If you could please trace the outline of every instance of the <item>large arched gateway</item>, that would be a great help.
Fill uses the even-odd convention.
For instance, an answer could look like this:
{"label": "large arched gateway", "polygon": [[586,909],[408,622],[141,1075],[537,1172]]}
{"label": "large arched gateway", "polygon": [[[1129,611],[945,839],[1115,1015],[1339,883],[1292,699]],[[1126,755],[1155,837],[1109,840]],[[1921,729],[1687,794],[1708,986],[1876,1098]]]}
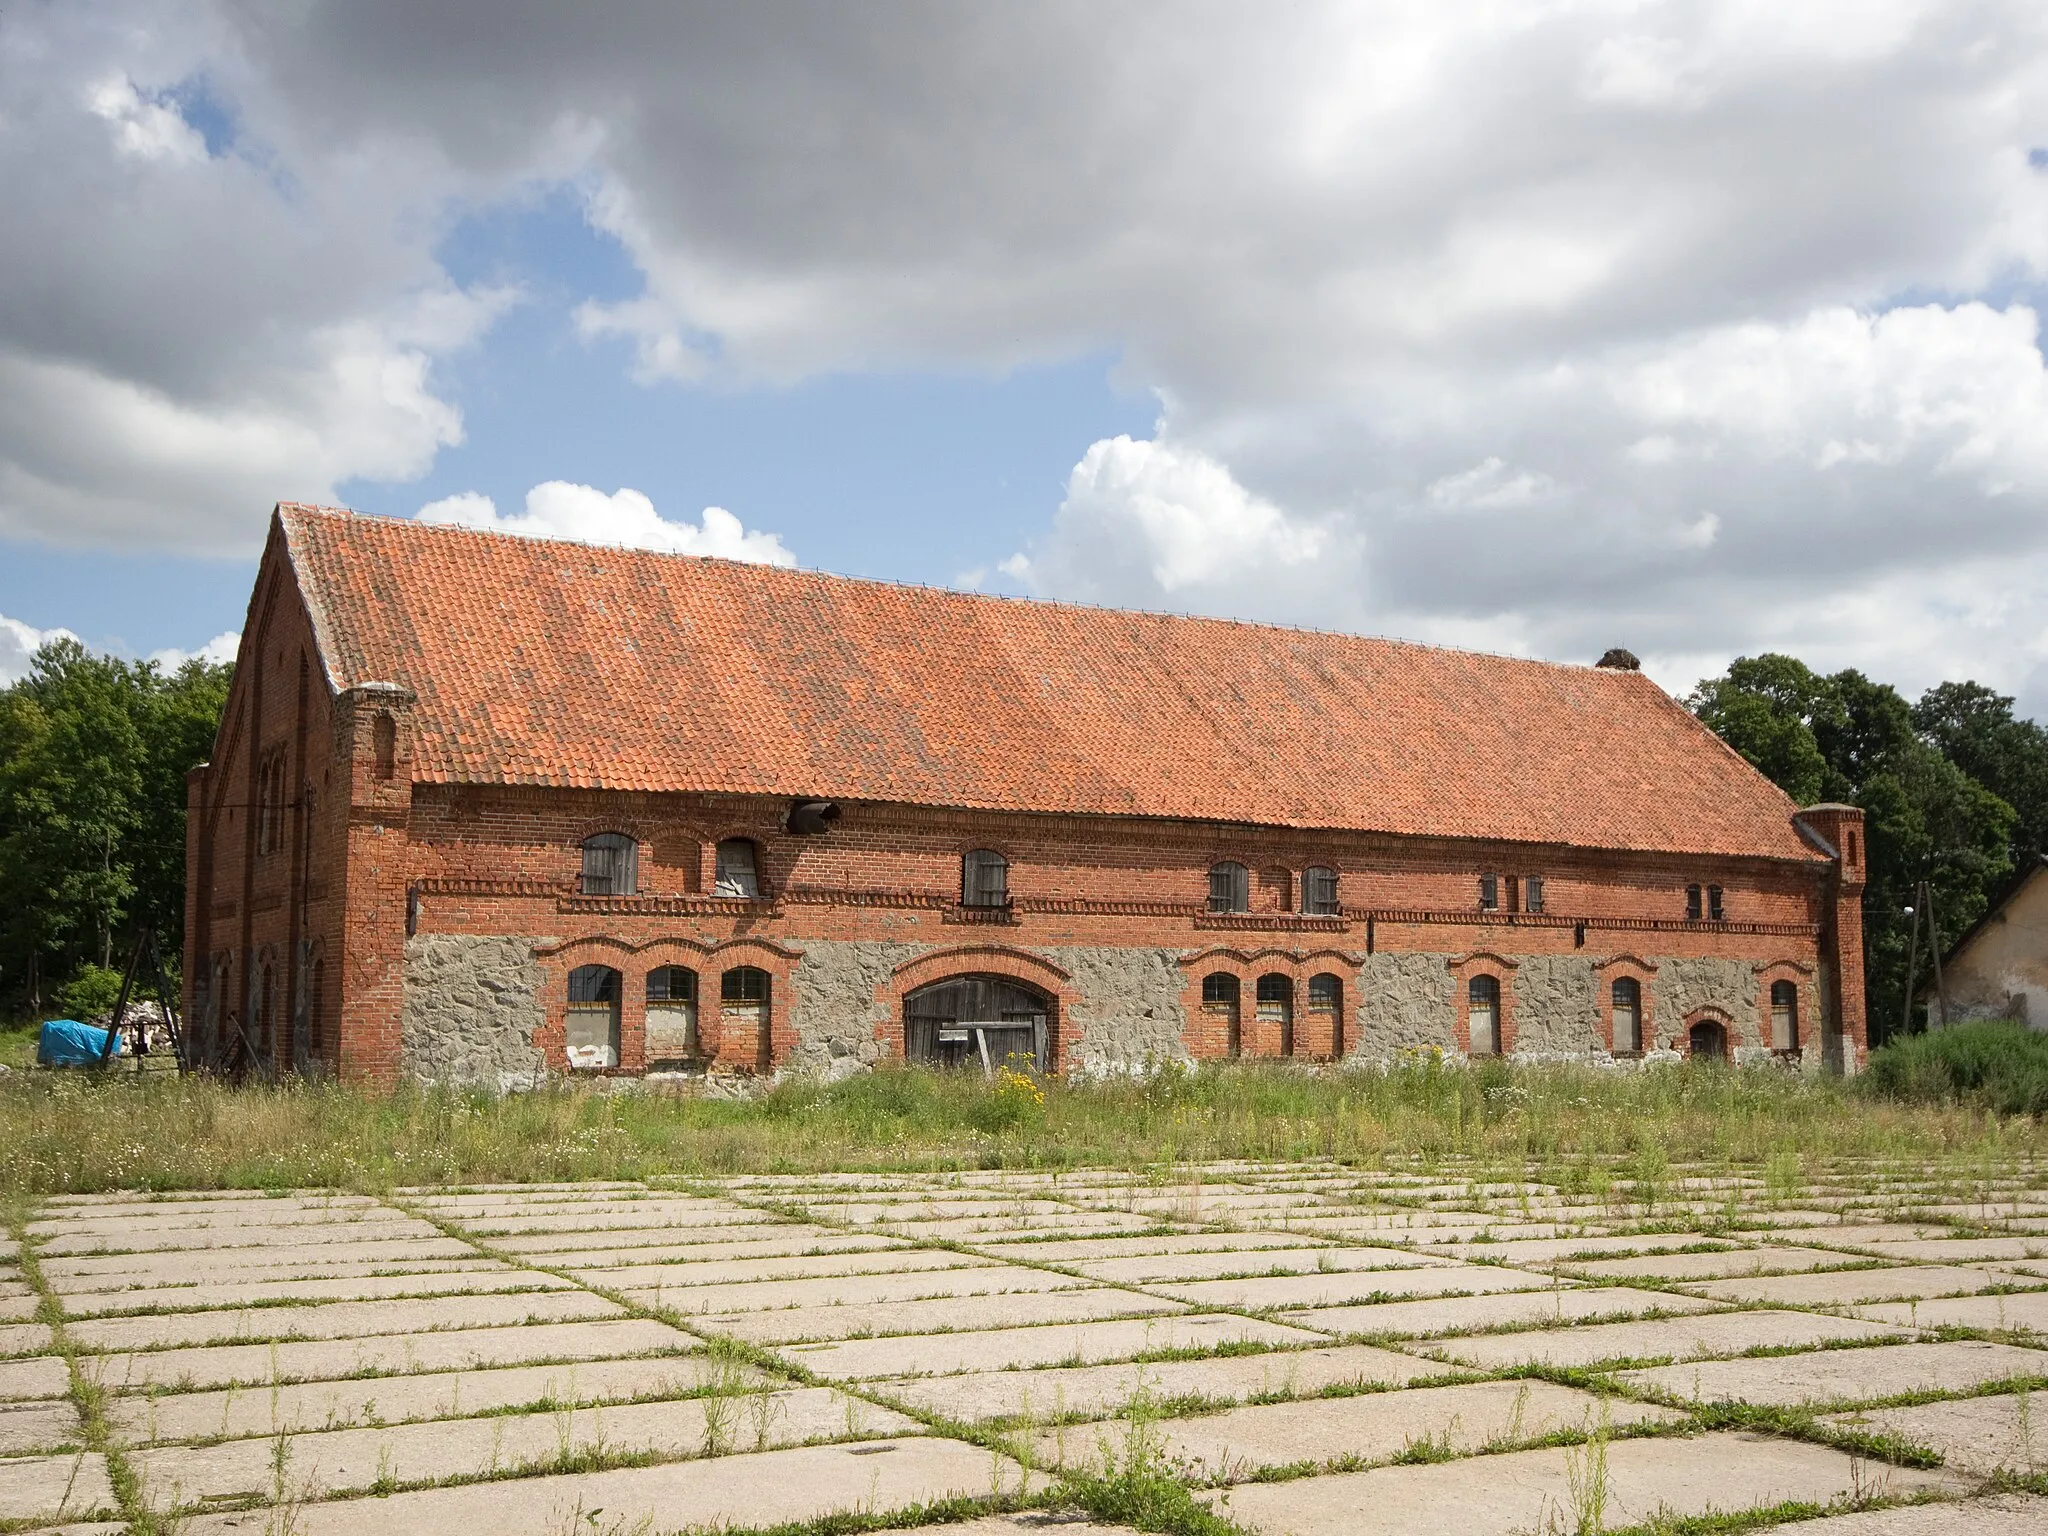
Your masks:
{"label": "large arched gateway", "polygon": [[931,983],[906,994],[903,1007],[905,1054],[909,1061],[951,1066],[975,1065],[989,1071],[1016,1057],[1029,1061],[1039,1072],[1047,1071],[1054,1006],[1051,998],[1036,988],[999,974],[966,974]]}

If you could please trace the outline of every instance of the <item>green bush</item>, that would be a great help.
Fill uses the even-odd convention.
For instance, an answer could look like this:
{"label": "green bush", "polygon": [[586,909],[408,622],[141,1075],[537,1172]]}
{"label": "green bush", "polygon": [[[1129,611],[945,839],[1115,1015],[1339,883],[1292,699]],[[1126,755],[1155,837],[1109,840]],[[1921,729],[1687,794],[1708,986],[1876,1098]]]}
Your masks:
{"label": "green bush", "polygon": [[122,981],[122,973],[87,962],[79,968],[72,980],[57,990],[52,999],[62,1016],[81,1021],[90,1021],[101,1015],[111,1013],[119,997]]}
{"label": "green bush", "polygon": [[1900,1039],[1871,1053],[1866,1085],[1874,1091],[1893,1099],[1972,1103],[2003,1114],[2048,1115],[2048,1033],[2033,1031],[2015,1020],[1975,1021]]}

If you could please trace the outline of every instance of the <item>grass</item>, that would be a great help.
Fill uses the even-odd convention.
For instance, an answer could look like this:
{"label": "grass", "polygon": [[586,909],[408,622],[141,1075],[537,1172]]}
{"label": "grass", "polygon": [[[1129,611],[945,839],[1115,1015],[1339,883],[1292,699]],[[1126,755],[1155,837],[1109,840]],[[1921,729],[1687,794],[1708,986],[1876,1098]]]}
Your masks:
{"label": "grass", "polygon": [[1888,1044],[1872,1055],[1868,1080],[1873,1091],[1895,1099],[1973,1104],[2003,1115],[2048,1115],[2048,1034],[2007,1019],[1974,1022],[1912,1036]]}
{"label": "grass", "polygon": [[1628,1073],[1567,1066],[1455,1066],[1423,1061],[1380,1072],[1237,1065],[1095,1084],[1046,1082],[1040,1101],[971,1076],[896,1067],[834,1084],[788,1083],[749,1101],[559,1087],[500,1100],[461,1091],[406,1088],[388,1094],[330,1085],[237,1086],[170,1075],[10,1072],[0,1076],[0,1190],[29,1196],[135,1187],[152,1190],[326,1186],[377,1192],[401,1185],[877,1169],[1168,1167],[1206,1158],[1332,1158],[1365,1164],[1459,1158],[1540,1170],[1565,1188],[1596,1188],[1648,1210],[1671,1195],[1674,1164],[1752,1165],[1788,1196],[1794,1159],[1930,1160],[1989,1168],[2048,1149],[2048,1123],[1970,1102],[1915,1102],[1868,1091],[1857,1082],[1707,1065]]}

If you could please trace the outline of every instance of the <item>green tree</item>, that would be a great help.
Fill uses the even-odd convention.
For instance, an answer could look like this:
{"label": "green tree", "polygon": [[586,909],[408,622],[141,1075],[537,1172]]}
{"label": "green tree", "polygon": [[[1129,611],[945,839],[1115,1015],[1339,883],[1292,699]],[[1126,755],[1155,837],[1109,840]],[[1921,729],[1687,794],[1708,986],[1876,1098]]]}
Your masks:
{"label": "green tree", "polygon": [[1924,693],[1913,709],[1914,724],[1923,737],[1953,763],[2013,807],[2017,815],[2013,837],[2014,863],[2048,850],[2048,731],[2033,721],[2015,718],[2012,699],[1973,682],[1942,683]]}

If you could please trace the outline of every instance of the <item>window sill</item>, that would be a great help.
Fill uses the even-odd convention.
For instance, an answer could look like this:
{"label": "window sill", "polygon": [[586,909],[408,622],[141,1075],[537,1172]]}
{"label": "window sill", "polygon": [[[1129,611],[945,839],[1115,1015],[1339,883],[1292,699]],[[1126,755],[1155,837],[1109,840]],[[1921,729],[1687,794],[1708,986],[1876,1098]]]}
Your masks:
{"label": "window sill", "polygon": [[949,924],[990,925],[1017,925],[1018,919],[1014,907],[1006,904],[988,906],[957,904],[947,909],[942,915],[942,921]]}

